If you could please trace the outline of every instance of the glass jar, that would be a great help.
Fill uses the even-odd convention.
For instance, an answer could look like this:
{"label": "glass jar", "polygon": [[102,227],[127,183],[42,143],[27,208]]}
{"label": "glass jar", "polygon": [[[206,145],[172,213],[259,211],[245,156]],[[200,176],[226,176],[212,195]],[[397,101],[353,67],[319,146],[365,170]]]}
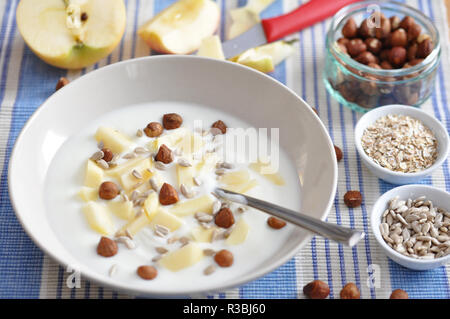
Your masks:
{"label": "glass jar", "polygon": [[[326,55],[325,68],[323,74],[324,83],[331,95],[344,105],[356,111],[365,112],[373,108],[389,104],[404,104],[418,107],[429,98],[433,90],[441,52],[439,33],[430,19],[417,10],[404,4],[396,2],[364,1],[344,7],[334,17],[327,35],[326,44]],[[344,52],[340,50],[337,40],[342,37],[342,28],[349,18],[353,17],[358,25],[372,14],[373,10],[380,11],[388,18],[395,15],[401,19],[405,16],[410,16],[422,27],[422,34],[429,35],[434,46],[432,52],[420,63],[408,68],[394,69],[378,69],[359,63]]]}

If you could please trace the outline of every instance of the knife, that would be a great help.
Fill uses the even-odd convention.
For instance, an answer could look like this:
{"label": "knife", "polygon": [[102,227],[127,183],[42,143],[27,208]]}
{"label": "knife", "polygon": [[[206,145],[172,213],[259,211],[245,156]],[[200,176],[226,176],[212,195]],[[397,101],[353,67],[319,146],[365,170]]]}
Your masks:
{"label": "knife", "polygon": [[236,56],[246,50],[252,48],[278,40],[290,34],[301,30],[331,16],[343,7],[349,4],[357,2],[362,0],[311,0],[292,11],[280,16],[270,18],[261,20],[261,22],[237,37],[223,43],[223,51],[226,58],[231,58]]}

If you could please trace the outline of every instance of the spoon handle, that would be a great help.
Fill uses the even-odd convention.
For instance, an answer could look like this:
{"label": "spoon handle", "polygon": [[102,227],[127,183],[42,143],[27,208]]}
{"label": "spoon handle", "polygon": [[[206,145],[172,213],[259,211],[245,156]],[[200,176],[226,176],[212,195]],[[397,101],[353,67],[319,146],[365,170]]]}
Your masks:
{"label": "spoon handle", "polygon": [[326,222],[274,204],[239,193],[234,192],[219,188],[214,191],[215,195],[226,200],[251,207],[260,210],[269,214],[280,218],[310,231],[316,234],[343,244],[347,246],[352,247],[358,243],[365,236],[364,232],[357,230]]}

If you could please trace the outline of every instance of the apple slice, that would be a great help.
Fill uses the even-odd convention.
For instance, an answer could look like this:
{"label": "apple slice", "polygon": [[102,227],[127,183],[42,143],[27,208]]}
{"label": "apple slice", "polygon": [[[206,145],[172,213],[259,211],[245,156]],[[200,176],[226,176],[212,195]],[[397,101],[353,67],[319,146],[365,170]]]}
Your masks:
{"label": "apple slice", "polygon": [[199,226],[191,230],[192,237],[193,237],[195,241],[200,242],[211,242],[212,240],[212,235],[215,228],[216,230],[216,227],[212,227],[207,229],[203,228],[205,227]]}
{"label": "apple slice", "polygon": [[164,210],[160,209],[151,221],[150,226],[153,227],[156,225],[159,225],[167,227],[172,232],[176,230],[183,225],[183,221],[176,216]]}
{"label": "apple slice", "polygon": [[96,202],[90,201],[83,207],[83,211],[90,227],[94,230],[101,234],[106,235],[110,235],[115,231],[115,227],[111,218],[109,210],[108,211],[107,206]]}
{"label": "apple slice", "polygon": [[126,18],[126,12],[123,0],[26,0],[21,0],[17,8],[16,15],[18,28],[24,39],[32,51],[44,61],[54,66],[69,69],[77,69],[85,67],[94,63],[110,54],[120,41],[125,30]]}
{"label": "apple slice", "polygon": [[203,40],[201,45],[197,52],[197,56],[200,56],[213,58],[217,59],[224,60],[225,58],[223,51],[222,46],[220,39],[217,35],[213,35],[204,39]]}
{"label": "apple slice", "polygon": [[101,168],[95,163],[91,160],[88,160],[86,165],[85,174],[84,185],[88,187],[95,188],[97,189],[99,186],[103,181],[104,176],[104,172],[102,168]]}
{"label": "apple slice", "polygon": [[162,53],[187,54],[194,52],[199,48],[203,39],[213,34],[219,25],[220,17],[220,11],[218,6],[213,0],[179,0],[155,16],[155,17],[139,28],[138,33],[149,46],[154,50]]}
{"label": "apple slice", "polygon": [[229,12],[231,19],[231,23],[227,35],[227,39],[231,39],[243,33],[248,30],[252,27],[260,22],[259,14],[268,6],[276,0],[248,0],[246,5],[242,7],[230,10]]}
{"label": "apple slice", "polygon": [[114,153],[119,153],[123,152],[129,148],[131,144],[131,140],[124,134],[119,131],[112,128],[100,126],[97,130],[95,135],[95,139],[99,142],[103,142],[105,147],[110,149]]}
{"label": "apple slice", "polygon": [[264,45],[259,47],[253,48],[245,51],[239,55],[229,60],[242,64],[260,71],[264,73],[272,72],[275,66],[280,63],[294,52],[293,44],[297,40],[287,41],[282,40]]}
{"label": "apple slice", "polygon": [[133,203],[130,201],[124,201],[121,200],[117,201],[110,201],[108,204],[108,209],[118,217],[125,220],[130,220],[134,218]]}
{"label": "apple slice", "polygon": [[237,245],[243,243],[246,239],[249,231],[249,227],[248,225],[242,217],[236,224],[233,229],[231,233],[225,242],[229,245]]}
{"label": "apple slice", "polygon": [[193,199],[184,201],[176,203],[172,208],[171,206],[170,212],[178,216],[183,217],[194,214],[197,212],[202,212],[210,214],[212,213],[213,203],[212,197],[208,195],[204,195]]}
{"label": "apple slice", "polygon": [[83,186],[78,193],[79,197],[85,202],[94,201],[98,199],[98,189],[96,188],[91,187]]}
{"label": "apple slice", "polygon": [[189,243],[181,248],[167,254],[160,260],[160,264],[164,267],[170,270],[175,272],[193,265],[200,261],[204,257],[203,251],[200,246],[195,243]]}
{"label": "apple slice", "polygon": [[255,163],[251,163],[249,166],[250,168],[264,177],[274,184],[280,186],[284,185],[286,183],[285,182],[282,176],[273,170],[271,163],[264,163],[260,161],[259,161]]}

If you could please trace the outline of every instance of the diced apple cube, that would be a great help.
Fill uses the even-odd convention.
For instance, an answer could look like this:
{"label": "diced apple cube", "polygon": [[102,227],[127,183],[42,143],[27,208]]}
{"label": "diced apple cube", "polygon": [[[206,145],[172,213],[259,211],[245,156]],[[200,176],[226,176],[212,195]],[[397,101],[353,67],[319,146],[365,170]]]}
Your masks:
{"label": "diced apple cube", "polygon": [[114,153],[121,153],[128,149],[131,145],[130,139],[125,135],[119,131],[112,128],[100,126],[97,130],[95,137],[98,142],[103,142],[105,147],[110,149]]}
{"label": "diced apple cube", "polygon": [[82,186],[78,194],[82,200],[86,202],[93,201],[97,200],[98,198],[98,190],[99,189],[90,187],[84,186]]}
{"label": "diced apple cube", "polygon": [[124,201],[121,200],[117,201],[109,201],[108,206],[111,212],[112,212],[118,217],[125,220],[130,220],[134,217],[133,204],[131,201]]}
{"label": "diced apple cube", "polygon": [[[156,150],[163,144],[164,144],[170,148],[173,148],[185,135],[189,134],[189,133],[188,129],[184,127],[180,127],[180,128],[173,130],[169,133],[165,134],[158,138],[156,140],[157,145]],[[154,147],[154,141],[151,141],[148,147]]]}
{"label": "diced apple cube", "polygon": [[172,232],[178,229],[184,223],[181,219],[174,215],[164,210],[160,209],[156,214],[152,220],[150,226],[153,227],[158,224],[159,225],[167,227]]}
{"label": "diced apple cube", "polygon": [[159,198],[157,192],[152,192],[145,201],[144,204],[144,208],[145,212],[150,220],[152,220],[157,213],[160,207]]}
{"label": "diced apple cube", "polygon": [[236,224],[228,238],[226,240],[226,244],[231,245],[237,245],[243,243],[246,239],[249,231],[249,227],[248,225],[242,217]]}
{"label": "diced apple cube", "polygon": [[204,257],[203,252],[201,248],[197,244],[193,243],[190,243],[175,251],[171,252],[166,255],[160,260],[160,264],[164,267],[170,270],[175,272],[193,265],[200,261]]}
{"label": "diced apple cube", "polygon": [[197,52],[198,57],[199,56],[208,57],[217,59],[224,60],[225,58],[223,51],[222,46],[220,39],[218,35],[214,35],[203,39],[203,40],[201,45]]}
{"label": "diced apple cube", "polygon": [[198,226],[191,231],[191,233],[195,241],[200,242],[211,242],[212,240],[212,234],[215,228],[216,227],[213,227],[206,229],[200,226]]}
{"label": "diced apple cube", "polygon": [[83,209],[84,214],[87,219],[89,226],[94,230],[103,235],[109,235],[115,232],[115,228],[112,219],[106,205],[91,201],[86,203]]}
{"label": "diced apple cube", "polygon": [[147,214],[144,213],[139,215],[122,227],[120,231],[119,231],[117,235],[122,236],[126,235],[127,232],[133,236],[135,235],[142,229],[146,226],[150,224],[151,221],[147,215]]}
{"label": "diced apple cube", "polygon": [[188,133],[181,138],[176,144],[175,147],[180,149],[184,154],[190,154],[198,152],[204,146],[204,142],[201,136],[196,134],[193,134],[188,132]]}
{"label": "diced apple cube", "polygon": [[136,157],[136,158],[128,160],[122,164],[121,164],[106,171],[107,175],[112,176],[110,177],[118,178],[122,175],[132,170],[132,167],[139,165],[139,162],[144,161],[149,161],[149,159],[148,158]]}
{"label": "diced apple cube", "polygon": [[178,184],[179,187],[182,184],[186,185],[184,186],[193,187],[194,185],[193,181],[195,169],[193,166],[188,167],[184,167],[180,165],[177,164],[176,169]]}
{"label": "diced apple cube", "polygon": [[257,180],[253,179],[241,184],[232,184],[223,186],[224,189],[239,193],[245,193],[247,192],[258,185],[258,184]]}
{"label": "diced apple cube", "polygon": [[[124,173],[120,176],[120,182],[123,188],[127,191],[128,191],[139,182],[146,182],[152,175],[148,169],[152,168],[151,167],[151,163],[149,159],[144,159],[144,160],[138,163],[134,166],[130,168],[130,170]],[[136,178],[132,173],[134,170],[138,172],[142,177],[143,178]]]}
{"label": "diced apple cube", "polygon": [[215,153],[206,153],[204,156],[203,161],[198,164],[197,170],[199,175],[209,174],[210,173],[214,170],[216,166],[219,161],[219,156]]}
{"label": "diced apple cube", "polygon": [[103,181],[104,177],[104,171],[95,163],[91,160],[88,160],[86,165],[85,176],[84,185],[88,187],[97,188],[98,188]]}
{"label": "diced apple cube", "polygon": [[257,161],[259,162],[249,164],[251,165],[248,166],[253,170],[269,180],[271,182],[276,185],[277,185],[281,186],[285,184],[285,182],[282,176],[278,173],[273,171],[273,170],[270,163],[266,164],[260,161]]}
{"label": "diced apple cube", "polygon": [[250,175],[248,171],[246,170],[238,170],[240,171],[235,171],[225,174],[220,178],[220,182],[221,182],[228,185],[238,185],[246,183],[250,180]]}
{"label": "diced apple cube", "polygon": [[204,195],[197,198],[181,202],[176,203],[170,210],[170,212],[178,216],[182,217],[195,214],[197,212],[202,212],[212,214],[213,202],[212,197],[208,195]]}

